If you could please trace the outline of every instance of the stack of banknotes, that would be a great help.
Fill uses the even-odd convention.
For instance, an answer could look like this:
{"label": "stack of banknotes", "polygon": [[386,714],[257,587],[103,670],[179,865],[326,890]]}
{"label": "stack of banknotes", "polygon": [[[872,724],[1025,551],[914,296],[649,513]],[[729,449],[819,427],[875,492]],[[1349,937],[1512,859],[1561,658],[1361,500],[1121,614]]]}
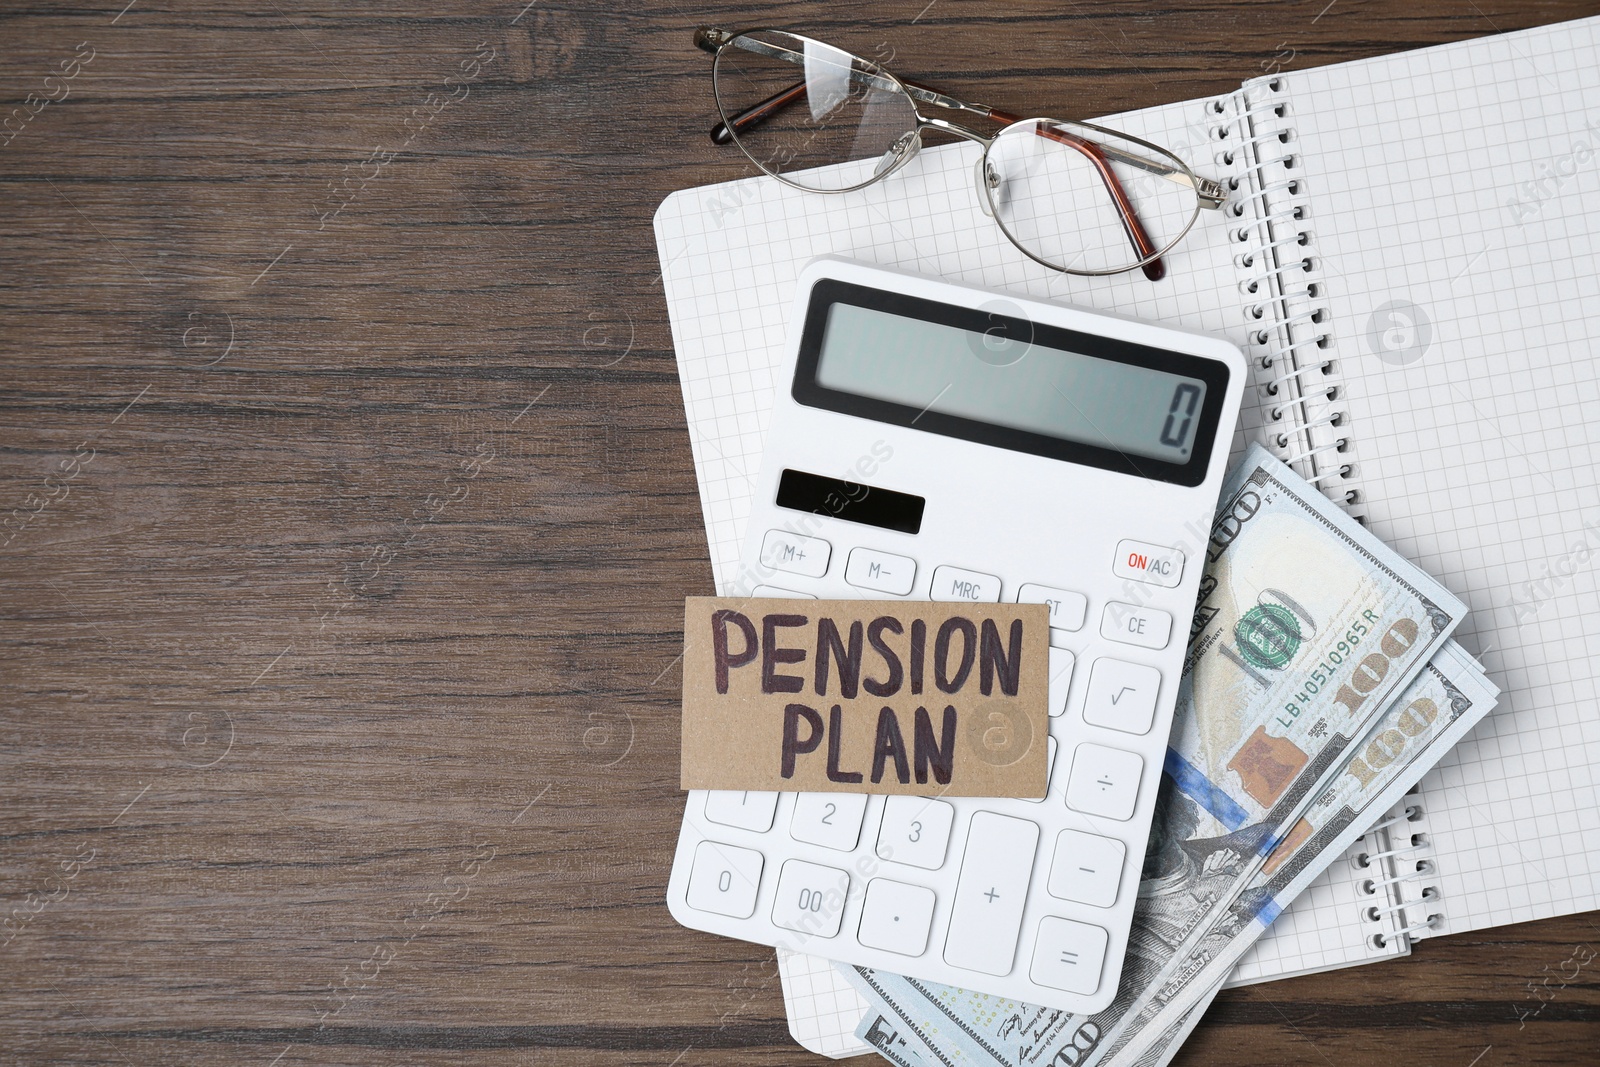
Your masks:
{"label": "stack of banknotes", "polygon": [[1498,692],[1479,665],[1451,637],[1465,606],[1436,581],[1391,550],[1262,448],[1253,447],[1225,484],[1210,542],[1121,984],[1113,1005],[1093,1015],[1074,1014],[875,970],[836,964],[870,1004],[856,1035],[900,1067],[987,1065],[1014,1067],[1153,1067],[1169,1062],[1239,960],[1280,912],[1414,785],[1493,706]]}

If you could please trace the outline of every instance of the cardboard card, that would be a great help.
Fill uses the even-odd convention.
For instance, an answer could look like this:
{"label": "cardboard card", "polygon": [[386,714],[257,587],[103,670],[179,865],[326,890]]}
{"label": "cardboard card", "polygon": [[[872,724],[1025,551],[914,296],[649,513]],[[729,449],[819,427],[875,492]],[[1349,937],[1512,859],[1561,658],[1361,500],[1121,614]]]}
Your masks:
{"label": "cardboard card", "polygon": [[690,597],[685,604],[681,786],[686,789],[805,791],[1038,798],[1046,791],[1049,669],[1048,609],[1041,604]]}

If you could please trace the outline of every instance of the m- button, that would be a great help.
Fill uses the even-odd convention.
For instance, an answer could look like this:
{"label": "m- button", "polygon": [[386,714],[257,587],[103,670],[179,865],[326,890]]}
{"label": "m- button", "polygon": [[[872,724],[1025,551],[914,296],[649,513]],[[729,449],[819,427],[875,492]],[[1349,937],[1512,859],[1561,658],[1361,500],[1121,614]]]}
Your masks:
{"label": "m- button", "polygon": [[908,557],[858,547],[851,550],[846,566],[845,577],[848,584],[860,588],[902,596],[909,594],[913,586],[916,572],[916,562]]}
{"label": "m- button", "polygon": [[1153,545],[1126,538],[1118,543],[1113,568],[1116,576],[1169,588],[1177,586],[1181,580],[1185,561],[1184,553],[1178,549]]}
{"label": "m- button", "polygon": [[1107,604],[1102,619],[1101,634],[1105,639],[1152,649],[1162,649],[1168,644],[1172,626],[1172,615],[1162,610],[1125,603],[1112,602]]}

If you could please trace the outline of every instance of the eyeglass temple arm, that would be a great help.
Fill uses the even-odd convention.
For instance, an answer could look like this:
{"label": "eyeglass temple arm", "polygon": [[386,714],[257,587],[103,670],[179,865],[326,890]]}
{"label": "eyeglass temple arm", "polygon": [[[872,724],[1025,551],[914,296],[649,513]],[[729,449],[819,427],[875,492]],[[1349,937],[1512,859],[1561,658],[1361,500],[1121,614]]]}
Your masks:
{"label": "eyeglass temple arm", "polygon": [[1150,281],[1160,281],[1166,274],[1165,262],[1155,256],[1158,250],[1143,226],[1122,184],[1110,167],[1105,150],[1096,143],[1049,126],[1042,122],[1037,122],[1034,129],[1037,135],[1077,150],[1091,162],[1117,207],[1119,218],[1130,241],[1141,260],[1148,260],[1141,265],[1142,271]]}

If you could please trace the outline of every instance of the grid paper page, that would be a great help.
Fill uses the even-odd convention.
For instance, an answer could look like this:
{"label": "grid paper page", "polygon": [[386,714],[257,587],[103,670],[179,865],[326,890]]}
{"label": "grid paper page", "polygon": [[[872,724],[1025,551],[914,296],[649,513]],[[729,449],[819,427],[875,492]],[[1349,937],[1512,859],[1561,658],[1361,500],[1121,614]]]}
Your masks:
{"label": "grid paper page", "polygon": [[[927,149],[907,169],[874,187],[843,195],[806,194],[763,176],[673,193],[655,213],[656,236],[714,577],[719,592],[726,592],[736,574],[744,527],[760,462],[797,274],[809,259],[829,253],[1136,317],[1224,337],[1251,352],[1246,304],[1234,258],[1242,247],[1226,238],[1230,216],[1205,211],[1184,241],[1167,258],[1167,279],[1153,284],[1137,273],[1107,278],[1077,278],[1041,268],[1015,250],[980,208],[973,177],[977,148],[960,144]],[[797,955],[780,960],[792,1033],[809,1049],[834,1057],[858,1049],[847,1006],[864,1002],[825,961]],[[1167,146],[1205,177],[1227,178],[1203,101],[1193,100],[1107,119],[1108,125]],[[1264,410],[1255,389],[1247,389],[1234,445],[1236,455],[1261,426]],[[1309,898],[1288,908],[1304,927],[1334,928],[1347,918],[1340,909],[1316,909]],[[1289,970],[1303,969],[1294,953],[1284,952],[1280,965]]]}
{"label": "grid paper page", "polygon": [[1483,662],[1503,693],[1498,708],[1421,783],[1443,894],[1440,934],[1593,909],[1600,900],[1600,824],[1596,777],[1600,762],[1600,418],[1600,26],[1590,20],[1283,76],[1296,132],[1318,277],[1332,311],[1332,358],[1342,379],[1368,523],[1382,539],[1442,581],[1472,609],[1455,637]]}
{"label": "grid paper page", "polygon": [[778,948],[776,952],[791,1035],[804,1047],[831,1058],[843,1058],[871,1053],[873,1048],[855,1036],[855,1030],[869,1007],[854,986],[837,973],[832,962],[821,957]]}

